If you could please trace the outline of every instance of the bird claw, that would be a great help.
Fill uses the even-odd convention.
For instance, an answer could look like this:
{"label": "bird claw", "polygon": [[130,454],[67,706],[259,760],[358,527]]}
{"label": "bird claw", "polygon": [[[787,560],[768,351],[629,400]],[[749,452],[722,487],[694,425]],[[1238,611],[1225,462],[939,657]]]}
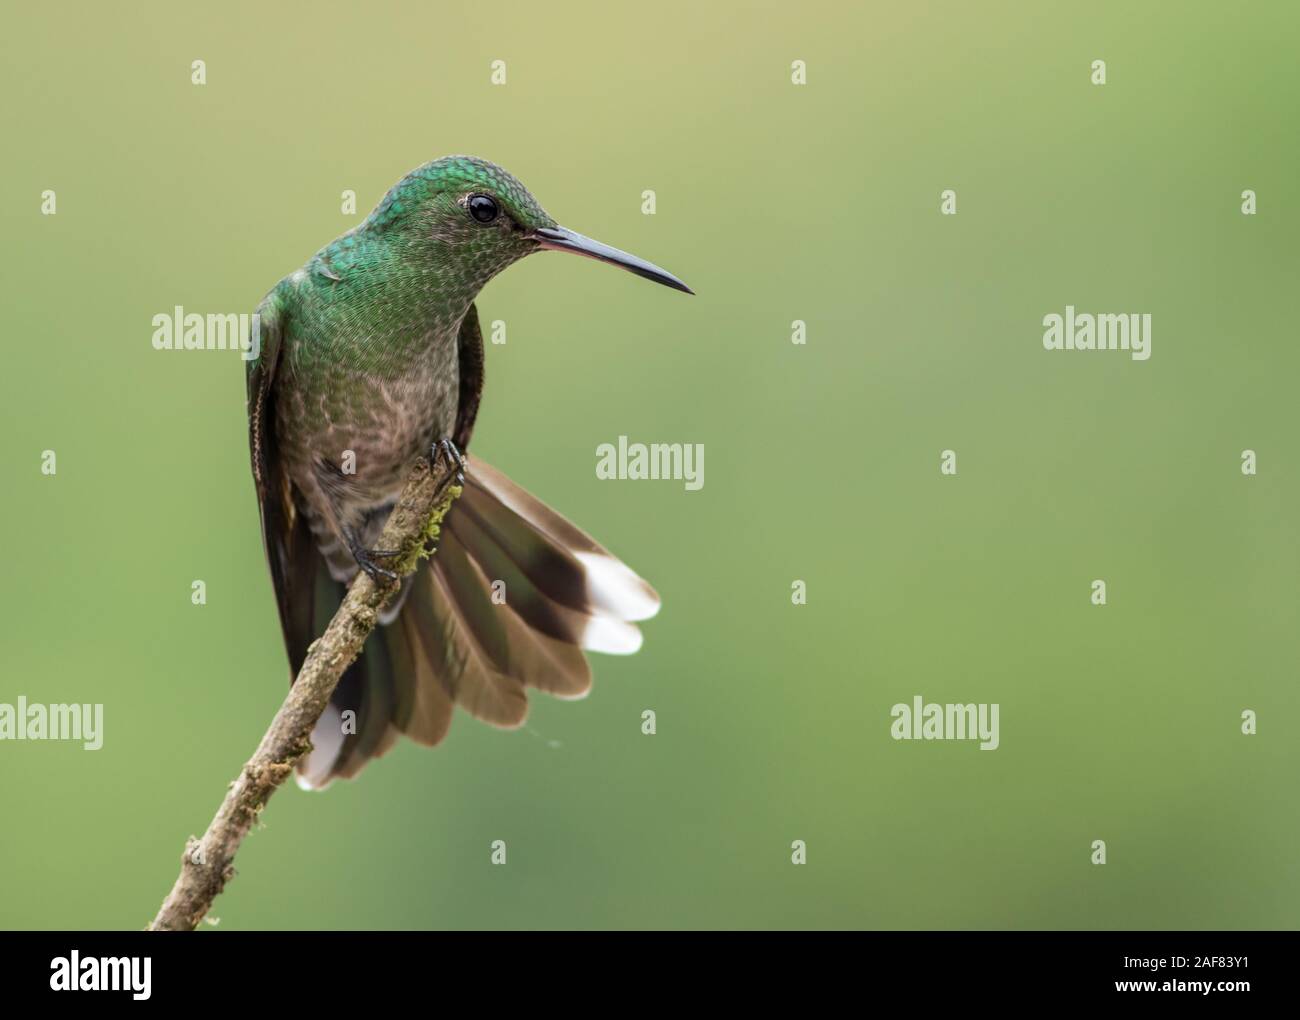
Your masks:
{"label": "bird claw", "polygon": [[[363,555],[357,558],[358,566],[365,572],[377,583],[382,579],[391,582],[399,581],[399,575],[395,572],[386,568],[379,566],[369,554],[363,551]],[[376,552],[376,555],[398,555],[395,553],[382,553]]]}
{"label": "bird claw", "polygon": [[441,438],[434,443],[431,449],[430,458],[431,466],[436,468],[440,461],[445,461],[450,472],[440,487],[439,496],[454,479],[454,483],[462,487],[465,483],[465,460],[453,441],[449,438]]}
{"label": "bird claw", "polygon": [[401,555],[401,550],[368,549],[362,548],[358,542],[350,545],[350,550],[357,565],[364,572],[376,583],[381,583],[381,579],[390,582],[394,582],[400,579],[397,573],[379,565],[375,560],[395,557]]}

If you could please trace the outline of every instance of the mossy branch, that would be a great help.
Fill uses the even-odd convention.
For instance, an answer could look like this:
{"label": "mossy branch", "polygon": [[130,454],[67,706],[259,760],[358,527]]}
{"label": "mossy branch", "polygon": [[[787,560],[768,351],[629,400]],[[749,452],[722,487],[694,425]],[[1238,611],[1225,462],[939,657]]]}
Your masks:
{"label": "mossy branch", "polygon": [[[284,701],[254,754],[231,785],[218,811],[201,839],[190,836],[183,853],[180,873],[148,930],[195,930],[235,872],[233,864],[237,850],[272,794],[290,775],[297,761],[311,749],[310,735],[346,668],[355,660],[378,621],[379,612],[397,588],[397,582],[374,579],[360,572],[324,633],[312,645]],[[436,466],[422,460],[415,467],[378,541],[378,548],[400,550],[392,568],[400,577],[411,573],[422,559],[434,553],[443,519],[462,489],[451,483],[456,469],[441,458]]]}

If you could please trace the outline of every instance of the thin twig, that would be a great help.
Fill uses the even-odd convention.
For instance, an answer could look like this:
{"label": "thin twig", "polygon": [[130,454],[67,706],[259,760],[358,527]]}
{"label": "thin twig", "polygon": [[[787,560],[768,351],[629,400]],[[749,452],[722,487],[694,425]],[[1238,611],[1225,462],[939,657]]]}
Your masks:
{"label": "thin twig", "polygon": [[[233,863],[237,850],[272,794],[290,776],[296,762],[311,749],[310,734],[346,668],[354,661],[377,622],[380,610],[397,586],[395,581],[378,583],[361,571],[322,636],[313,643],[288,694],[257,749],[232,785],[201,840],[190,836],[183,855],[180,874],[148,930],[195,930],[235,872]],[[376,547],[403,551],[392,568],[400,576],[408,575],[435,546],[442,520],[461,488],[449,484],[452,472],[444,458],[433,469],[423,459],[416,465]]]}

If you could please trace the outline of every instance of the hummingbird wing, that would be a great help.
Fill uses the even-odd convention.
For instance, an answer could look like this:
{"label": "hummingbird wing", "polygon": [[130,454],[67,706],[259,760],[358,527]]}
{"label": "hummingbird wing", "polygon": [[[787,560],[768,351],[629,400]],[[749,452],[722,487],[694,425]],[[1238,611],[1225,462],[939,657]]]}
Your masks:
{"label": "hummingbird wing", "polygon": [[475,422],[484,385],[484,348],[475,304],[471,303],[468,311],[461,324],[458,339],[459,381],[459,399],[455,431],[452,438],[461,453],[466,452]]}
{"label": "hummingbird wing", "polygon": [[296,508],[288,475],[281,462],[274,440],[276,377],[289,312],[276,291],[270,292],[256,310],[260,348],[259,357],[247,364],[247,406],[252,469],[260,512],[265,550],[272,578],[283,633],[290,660],[291,677],[295,676],[313,636],[312,625],[313,597],[302,597],[313,590],[318,559],[307,522]]}

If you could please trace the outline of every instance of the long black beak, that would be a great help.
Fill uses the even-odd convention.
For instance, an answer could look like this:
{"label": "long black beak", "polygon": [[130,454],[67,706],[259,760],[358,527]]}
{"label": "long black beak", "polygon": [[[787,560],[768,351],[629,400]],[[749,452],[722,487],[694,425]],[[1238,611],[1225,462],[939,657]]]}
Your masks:
{"label": "long black beak", "polygon": [[562,227],[535,229],[534,234],[543,249],[571,252],[621,267],[639,276],[689,294],[695,293],[675,276],[645,260]]}

